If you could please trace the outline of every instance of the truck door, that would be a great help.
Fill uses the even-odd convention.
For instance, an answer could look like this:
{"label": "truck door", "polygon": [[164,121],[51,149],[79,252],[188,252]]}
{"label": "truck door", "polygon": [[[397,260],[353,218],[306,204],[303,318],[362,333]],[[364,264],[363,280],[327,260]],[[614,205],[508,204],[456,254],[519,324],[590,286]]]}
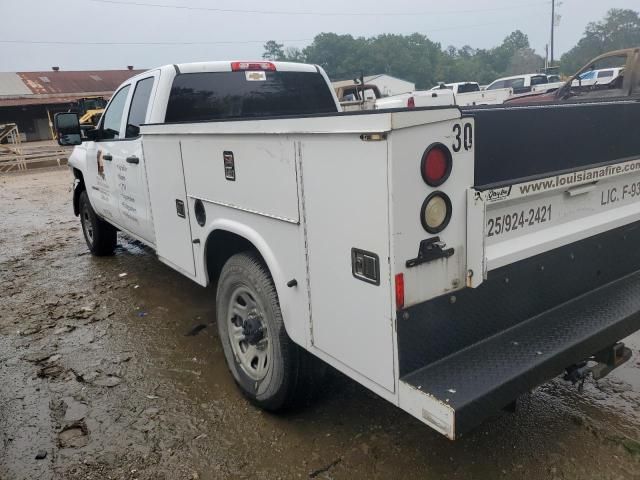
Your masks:
{"label": "truck door", "polygon": [[123,228],[152,244],[155,240],[148,196],[146,167],[140,134],[140,125],[146,122],[150,102],[158,74],[156,73],[132,83],[131,88],[132,92],[123,118],[123,137],[114,147],[112,151],[118,199],[119,224]]}
{"label": "truck door", "polygon": [[98,135],[99,139],[93,142],[87,142],[87,176],[85,180],[90,200],[94,209],[99,215],[116,224],[120,224],[116,177],[116,170],[114,162],[114,152],[119,148],[118,144],[120,138],[123,114],[130,88],[130,85],[125,85],[116,92],[109,103],[98,127]]}

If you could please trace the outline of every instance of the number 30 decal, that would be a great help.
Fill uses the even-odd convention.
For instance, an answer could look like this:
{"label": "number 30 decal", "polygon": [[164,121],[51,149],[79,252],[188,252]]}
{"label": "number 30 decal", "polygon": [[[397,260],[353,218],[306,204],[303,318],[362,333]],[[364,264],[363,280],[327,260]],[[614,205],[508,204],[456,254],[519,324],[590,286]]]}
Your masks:
{"label": "number 30 decal", "polygon": [[463,125],[459,124],[455,124],[453,127],[454,138],[453,149],[456,153],[460,152],[463,147],[465,151],[471,150],[473,146],[473,128],[471,123],[467,123]]}

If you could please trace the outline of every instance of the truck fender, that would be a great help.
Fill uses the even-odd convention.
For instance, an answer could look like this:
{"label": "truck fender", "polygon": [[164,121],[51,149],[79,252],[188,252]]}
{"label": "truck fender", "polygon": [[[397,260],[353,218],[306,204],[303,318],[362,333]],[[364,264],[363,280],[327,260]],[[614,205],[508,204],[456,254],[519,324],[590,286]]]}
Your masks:
{"label": "truck fender", "polygon": [[85,189],[84,174],[83,172],[86,172],[87,158],[87,148],[85,144],[80,145],[75,147],[68,159],[68,164],[75,178],[74,182],[73,203],[73,209],[75,216],[79,216],[79,197],[81,192]]}
{"label": "truck fender", "polygon": [[84,181],[76,179],[74,182],[73,197],[73,211],[75,216],[79,216],[79,200],[80,194],[85,190]]}
{"label": "truck fender", "polygon": [[208,270],[207,259],[207,250],[211,236],[217,231],[222,231],[234,234],[243,238],[253,245],[253,246],[262,257],[273,279],[280,304],[281,311],[286,330],[290,338],[295,342],[300,344],[304,344],[304,337],[299,336],[304,332],[297,332],[299,326],[293,325],[292,315],[290,314],[286,299],[287,295],[285,294],[286,284],[290,279],[284,277],[284,273],[279,262],[268,243],[257,231],[245,224],[238,221],[227,219],[217,219],[207,226],[206,241],[203,251],[202,263],[206,278],[206,283],[209,284],[211,280]]}

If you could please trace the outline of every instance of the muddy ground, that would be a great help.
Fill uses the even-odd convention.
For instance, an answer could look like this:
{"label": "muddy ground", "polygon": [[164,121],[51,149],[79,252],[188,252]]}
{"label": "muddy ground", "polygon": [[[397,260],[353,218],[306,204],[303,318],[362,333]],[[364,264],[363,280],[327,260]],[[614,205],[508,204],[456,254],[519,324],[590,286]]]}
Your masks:
{"label": "muddy ground", "polygon": [[309,408],[281,416],[266,414],[249,405],[237,391],[226,369],[216,333],[212,289],[203,289],[159,262],[147,248],[120,235],[116,256],[98,259],[88,255],[78,221],[71,212],[70,173],[65,168],[0,177],[0,479],[135,479],[304,478],[337,479],[435,478],[618,479],[640,478],[640,334],[627,340],[636,353],[630,362],[599,384],[588,380],[582,392],[556,379],[520,399],[518,411],[487,422],[454,444],[340,374],[331,373],[324,395]]}

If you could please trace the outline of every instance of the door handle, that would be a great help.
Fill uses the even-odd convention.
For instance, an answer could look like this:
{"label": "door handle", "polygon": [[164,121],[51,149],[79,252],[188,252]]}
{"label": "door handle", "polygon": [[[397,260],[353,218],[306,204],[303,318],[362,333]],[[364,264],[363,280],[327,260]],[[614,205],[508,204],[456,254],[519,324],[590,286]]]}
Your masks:
{"label": "door handle", "polygon": [[139,158],[136,156],[130,156],[126,158],[126,162],[132,164],[139,164]]}
{"label": "door handle", "polygon": [[108,161],[112,161],[113,158],[111,154],[104,154],[102,157],[103,160]]}

